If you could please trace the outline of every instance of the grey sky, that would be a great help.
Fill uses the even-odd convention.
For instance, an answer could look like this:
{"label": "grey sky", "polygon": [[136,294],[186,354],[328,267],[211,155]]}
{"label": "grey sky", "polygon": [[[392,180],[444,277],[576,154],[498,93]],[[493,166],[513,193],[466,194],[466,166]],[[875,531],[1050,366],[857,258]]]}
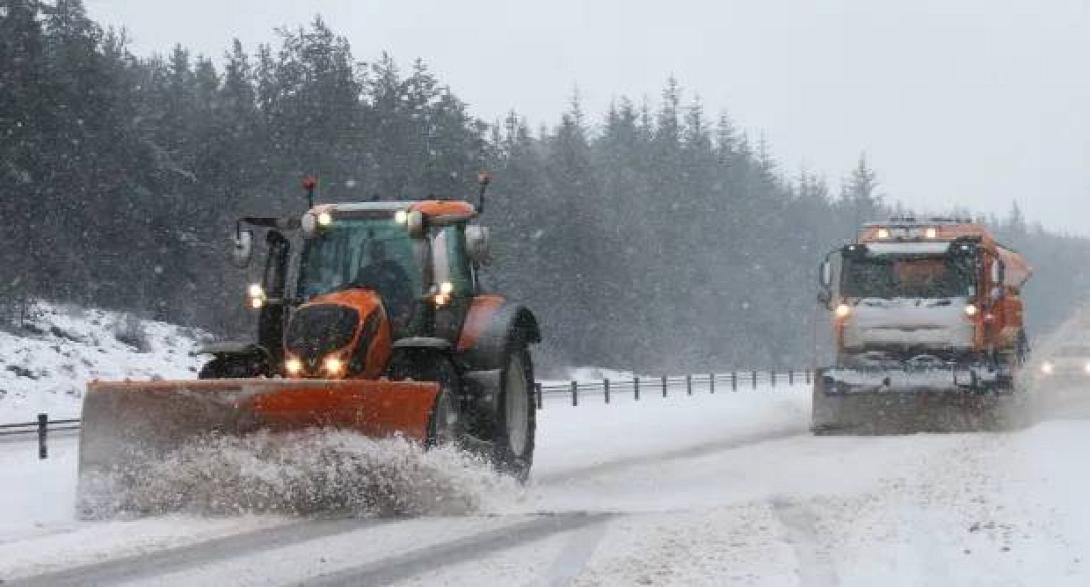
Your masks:
{"label": "grey sky", "polygon": [[481,117],[494,121],[512,107],[538,123],[554,124],[577,85],[588,113],[596,120],[612,99],[621,95],[656,100],[668,75],[675,74],[687,91],[687,100],[698,94],[709,115],[725,110],[754,137],[763,132],[784,171],[795,176],[802,167],[825,176],[836,186],[863,150],[879,173],[883,191],[918,212],[943,210],[954,204],[1005,214],[1015,199],[1030,218],[1051,227],[1090,236],[1090,116],[1090,7],[1087,0],[898,0],[768,0],[710,2],[633,0],[520,2],[499,0],[320,0],[305,2],[289,0],[86,0],[92,18],[128,28],[136,53],[166,52],[177,41],[199,53],[219,56],[235,36],[250,48],[272,39],[273,27],[303,24],[320,12],[335,31],[349,38],[357,58],[370,61],[385,49],[404,64],[419,56]]}

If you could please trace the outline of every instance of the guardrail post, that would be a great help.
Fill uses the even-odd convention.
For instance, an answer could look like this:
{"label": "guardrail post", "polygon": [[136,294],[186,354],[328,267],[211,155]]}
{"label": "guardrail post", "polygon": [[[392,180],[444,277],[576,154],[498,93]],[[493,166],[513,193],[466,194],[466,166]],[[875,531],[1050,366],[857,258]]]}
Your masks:
{"label": "guardrail post", "polygon": [[572,380],[571,382],[571,386],[572,406],[578,406],[578,385],[576,381]]}
{"label": "guardrail post", "polygon": [[758,373],[755,369],[753,372],[752,370],[752,385],[753,389],[757,389]]}
{"label": "guardrail post", "polygon": [[737,372],[733,371],[732,371],[730,375],[731,383],[731,387],[732,391],[737,391]]}
{"label": "guardrail post", "polygon": [[538,410],[543,409],[543,399],[542,384],[539,382],[535,382],[534,386],[535,388],[535,394],[536,406]]}
{"label": "guardrail post", "polygon": [[692,375],[687,373],[686,377],[686,381],[687,395],[692,395]]}
{"label": "guardrail post", "polygon": [[715,394],[715,374],[710,372],[709,377],[709,389],[711,394]]}
{"label": "guardrail post", "polygon": [[48,415],[44,413],[40,413],[37,415],[39,450],[39,460],[48,458],[47,440]]}
{"label": "guardrail post", "polygon": [[809,369],[805,369],[807,370],[804,370],[805,381],[806,385],[811,383],[811,373]]}
{"label": "guardrail post", "polygon": [[635,401],[639,401],[640,397],[640,387],[639,385],[640,381],[638,376],[635,376],[633,380],[634,397]]}
{"label": "guardrail post", "polygon": [[775,370],[770,370],[770,386],[775,389],[776,383],[776,374]]}
{"label": "guardrail post", "polygon": [[794,371],[793,369],[789,369],[787,373],[788,373],[788,381],[789,385],[794,385]]}
{"label": "guardrail post", "polygon": [[607,378],[603,380],[604,397],[606,405],[610,403],[610,380]]}
{"label": "guardrail post", "polygon": [[662,397],[667,397],[667,377],[668,376],[664,375],[661,377],[662,391]]}

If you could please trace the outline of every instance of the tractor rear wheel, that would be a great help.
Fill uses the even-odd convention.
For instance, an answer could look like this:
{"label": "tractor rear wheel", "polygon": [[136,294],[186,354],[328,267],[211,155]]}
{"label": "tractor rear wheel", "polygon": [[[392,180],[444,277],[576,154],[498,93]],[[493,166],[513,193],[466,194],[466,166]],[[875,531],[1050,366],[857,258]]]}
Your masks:
{"label": "tractor rear wheel", "polygon": [[497,400],[493,444],[493,460],[497,469],[523,482],[527,481],[532,463],[535,444],[536,418],[536,407],[533,400],[533,371],[531,357],[524,345],[514,342],[507,351],[501,374]]}

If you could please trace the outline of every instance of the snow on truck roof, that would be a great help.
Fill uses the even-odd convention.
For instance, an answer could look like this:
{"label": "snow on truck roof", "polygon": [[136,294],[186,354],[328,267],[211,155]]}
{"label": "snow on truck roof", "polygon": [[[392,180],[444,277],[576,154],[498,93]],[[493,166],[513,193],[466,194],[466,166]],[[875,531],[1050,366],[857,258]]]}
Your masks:
{"label": "snow on truck roof", "polygon": [[930,241],[928,242],[876,242],[867,244],[867,251],[873,254],[879,255],[888,254],[921,255],[926,254],[943,254],[948,251],[951,243],[948,241]]}

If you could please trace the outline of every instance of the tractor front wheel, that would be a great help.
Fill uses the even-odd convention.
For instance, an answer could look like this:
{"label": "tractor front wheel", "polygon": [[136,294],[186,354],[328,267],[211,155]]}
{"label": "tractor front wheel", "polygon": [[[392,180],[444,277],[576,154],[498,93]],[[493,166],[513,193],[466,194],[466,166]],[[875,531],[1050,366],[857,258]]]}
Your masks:
{"label": "tractor front wheel", "polygon": [[463,439],[464,435],[459,388],[459,377],[455,368],[449,358],[440,354],[421,351],[417,351],[396,356],[392,362],[390,373],[393,380],[411,379],[417,381],[438,383],[440,388],[429,415],[426,446],[430,447],[447,444],[459,445]]}

